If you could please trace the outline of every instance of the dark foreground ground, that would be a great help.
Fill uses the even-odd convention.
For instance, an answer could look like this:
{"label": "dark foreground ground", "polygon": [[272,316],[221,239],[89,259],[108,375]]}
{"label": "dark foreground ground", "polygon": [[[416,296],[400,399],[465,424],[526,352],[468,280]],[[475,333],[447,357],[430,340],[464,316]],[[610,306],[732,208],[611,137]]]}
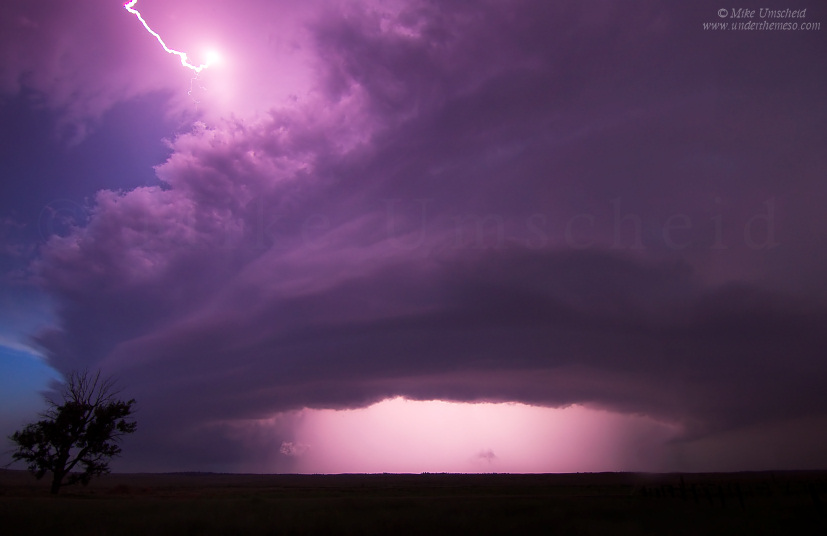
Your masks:
{"label": "dark foreground ground", "polygon": [[730,535],[827,534],[827,472],[798,472],[661,475],[618,473],[543,475],[468,475],[446,474],[398,475],[238,475],[208,474],[121,474],[102,477],[87,487],[64,488],[56,498],[49,495],[46,481],[37,482],[25,472],[0,470],[0,533],[4,535],[218,535],[241,534],[264,535],[293,534],[597,534],[726,534]]}

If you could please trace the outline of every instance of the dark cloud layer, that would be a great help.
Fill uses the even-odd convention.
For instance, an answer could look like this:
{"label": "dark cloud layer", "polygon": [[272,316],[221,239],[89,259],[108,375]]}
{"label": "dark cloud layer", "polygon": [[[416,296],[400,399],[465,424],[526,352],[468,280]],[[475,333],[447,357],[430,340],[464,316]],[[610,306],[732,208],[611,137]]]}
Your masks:
{"label": "dark cloud layer", "polygon": [[[61,325],[38,338],[58,370],[97,365],[122,378],[126,391],[140,400],[146,459],[229,464],[245,455],[231,424],[303,407],[359,407],[390,396],[467,401],[516,401],[553,406],[584,403],[681,423],[688,438],[827,413],[827,401],[819,391],[826,380],[825,197],[823,33],[704,32],[700,24],[717,19],[718,4],[669,5],[659,2],[404,2],[398,12],[348,4],[308,20],[316,88],[305,101],[260,115],[212,122],[174,139],[170,158],[156,170],[162,185],[97,193],[86,225],[47,242],[34,266],[40,282],[57,301]],[[827,22],[822,6],[807,4],[808,20]]]}

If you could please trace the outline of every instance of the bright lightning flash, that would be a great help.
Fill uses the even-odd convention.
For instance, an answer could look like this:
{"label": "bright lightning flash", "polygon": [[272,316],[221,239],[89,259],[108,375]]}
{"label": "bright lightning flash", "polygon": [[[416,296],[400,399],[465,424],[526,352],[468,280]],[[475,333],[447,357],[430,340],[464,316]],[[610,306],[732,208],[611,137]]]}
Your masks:
{"label": "bright lightning flash", "polygon": [[167,53],[176,55],[180,58],[182,65],[193,71],[197,74],[219,59],[218,55],[214,51],[207,54],[207,62],[196,66],[188,61],[187,53],[172,49],[167,46],[159,34],[152,30],[142,16],[139,11],[133,8],[138,0],[132,0],[124,5],[124,8],[130,13],[135,15],[149,33],[155,37]]}

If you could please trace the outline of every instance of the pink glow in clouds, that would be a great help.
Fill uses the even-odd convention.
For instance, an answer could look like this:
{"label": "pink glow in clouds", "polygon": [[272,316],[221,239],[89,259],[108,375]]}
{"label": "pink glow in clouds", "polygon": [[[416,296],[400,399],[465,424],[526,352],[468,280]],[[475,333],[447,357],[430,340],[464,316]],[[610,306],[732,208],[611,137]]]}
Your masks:
{"label": "pink glow in clouds", "polygon": [[413,401],[399,397],[382,401],[367,408],[347,410],[301,410],[292,440],[272,447],[296,459],[295,471],[302,473],[345,473],[494,472],[524,473],[635,470],[659,470],[658,455],[665,443],[679,433],[679,427],[642,416],[625,415],[576,405],[565,408],[548,408],[515,403],[458,403],[442,401]]}
{"label": "pink glow in clouds", "polygon": [[[188,122],[194,114],[213,123],[230,116],[249,118],[303,98],[310,91],[317,58],[308,26],[335,7],[331,3],[318,0],[295,2],[288,0],[246,0],[242,2],[211,2],[199,0],[120,2],[113,0],[90,0],[82,2],[8,0],[0,8],[0,94],[14,93],[26,88],[41,93],[45,105],[59,114],[62,120],[78,129],[77,139],[102,116],[118,104],[149,95],[167,94],[166,112],[173,118]],[[186,53],[188,62],[195,67],[209,63],[211,68],[200,71],[199,84],[206,88],[197,95],[202,104],[196,109],[186,90],[195,69],[183,69],[181,63],[166,54],[154,33],[161,36],[167,50]],[[133,15],[123,9],[130,5],[142,15],[153,34]],[[221,62],[210,62],[218,52]]]}

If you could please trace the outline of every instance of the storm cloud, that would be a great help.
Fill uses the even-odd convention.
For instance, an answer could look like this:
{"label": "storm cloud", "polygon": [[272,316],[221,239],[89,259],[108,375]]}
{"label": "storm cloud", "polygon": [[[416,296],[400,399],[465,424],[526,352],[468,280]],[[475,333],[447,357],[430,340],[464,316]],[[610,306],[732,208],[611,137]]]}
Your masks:
{"label": "storm cloud", "polygon": [[[216,102],[197,125],[170,140],[171,156],[155,170],[159,183],[127,190],[101,190],[88,203],[88,220],[44,243],[30,269],[55,302],[59,325],[36,336],[51,365],[61,371],[96,366],[120,378],[125,391],[139,400],[144,455],[192,460],[194,443],[201,458],[227,464],[246,455],[233,425],[304,408],[357,408],[400,395],[413,400],[515,402],[554,407],[580,404],[679,424],[684,442],[827,415],[825,267],[825,90],[822,32],[706,33],[701,23],[716,20],[718,4],[667,5],[661,2],[437,2],[413,0],[382,7],[366,2],[289,11],[292,44],[306,66],[294,73],[304,92],[293,100],[265,105],[264,87],[293,72],[265,59],[273,41],[247,39],[246,61],[259,60],[255,80],[239,77],[233,98]],[[150,73],[146,58],[126,66],[110,50],[78,76],[101,84],[69,96],[71,58],[24,78],[3,70],[5,89],[24,82],[47,95],[50,105],[87,118],[136,92],[169,91],[164,73],[148,75],[138,87],[126,78],[129,70]],[[75,37],[90,19],[57,11],[34,18],[23,13],[6,19],[17,28],[70,27]],[[226,33],[274,8],[260,2],[243,3]],[[241,99],[247,85],[257,113],[223,113]],[[284,423],[271,442],[300,455]],[[46,62],[54,50],[34,46],[26,65]],[[808,21],[827,21],[822,6],[807,4]],[[99,35],[108,44],[121,36]],[[477,456],[495,459],[491,448]]]}

